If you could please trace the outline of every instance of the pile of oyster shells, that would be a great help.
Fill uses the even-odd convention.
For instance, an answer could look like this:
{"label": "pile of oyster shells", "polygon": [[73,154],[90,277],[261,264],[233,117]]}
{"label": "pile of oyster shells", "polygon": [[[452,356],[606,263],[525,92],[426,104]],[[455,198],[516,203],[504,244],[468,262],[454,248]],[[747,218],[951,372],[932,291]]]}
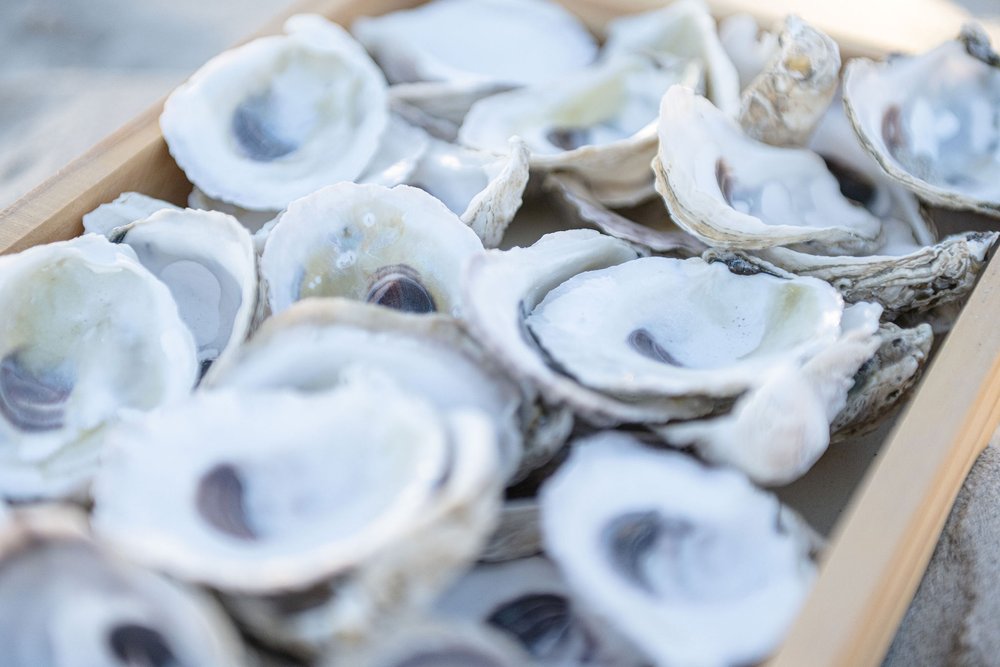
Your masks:
{"label": "pile of oyster shells", "polygon": [[717,24],[698,0],[610,22],[601,43],[564,9],[543,0],[436,0],[419,8],[356,21],[350,33],[316,15],[294,16],[281,35],[259,39],[216,57],[169,97],[160,122],[170,152],[195,186],[187,209],[131,192],[85,216],[86,235],[0,258],[0,494],[11,503],[0,518],[0,642],[6,667],[306,665],[324,666],[721,665],[754,663],[776,650],[810,587],[823,540],[763,486],[785,484],[806,472],[830,444],[874,428],[914,385],[927,360],[934,326],[944,332],[982,267],[997,232],[937,236],[930,205],[996,215],[1000,206],[999,59],[976,27],[925,55],[843,64],[835,42],[794,16],[769,33],[744,15]]}

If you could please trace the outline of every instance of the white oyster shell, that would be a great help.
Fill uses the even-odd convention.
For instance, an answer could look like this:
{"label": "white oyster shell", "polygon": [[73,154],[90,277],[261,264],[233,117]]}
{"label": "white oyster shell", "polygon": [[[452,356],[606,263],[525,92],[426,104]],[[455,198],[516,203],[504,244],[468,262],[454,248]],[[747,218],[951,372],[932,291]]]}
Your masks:
{"label": "white oyster shell", "polygon": [[706,419],[653,427],[673,446],[691,446],[706,460],[736,467],[760,484],[780,484],[790,482],[805,473],[819,458],[829,445],[831,424],[847,403],[847,397],[859,370],[875,353],[882,342],[878,334],[881,307],[864,302],[844,308],[836,340],[818,349],[812,356],[797,362],[784,361],[762,370],[755,387],[737,400],[729,413]]}
{"label": "white oyster shell", "polygon": [[95,233],[107,237],[113,229],[143,219],[163,209],[182,210],[173,204],[136,192],[125,192],[111,202],[105,203],[82,217],[84,233]]}
{"label": "white oyster shell", "polygon": [[660,149],[654,163],[656,186],[676,222],[707,244],[724,248],[754,249],[793,244],[807,244],[811,251],[829,254],[871,252],[881,243],[882,226],[878,218],[841,196],[837,181],[817,155],[804,149],[769,146],[747,138],[733,121],[688,88],[673,86],[662,99],[659,127]]}
{"label": "white oyster shell", "polygon": [[497,155],[463,147],[433,139],[408,180],[409,184],[424,190],[440,200],[479,236],[486,248],[497,247],[520,207],[529,178],[529,152],[525,143],[516,137],[512,137],[506,155]]}
{"label": "white oyster shell", "polygon": [[5,313],[0,328],[0,474],[0,495],[22,499],[64,496],[82,491],[98,464],[105,428],[128,412],[149,409],[179,399],[190,391],[198,377],[194,343],[167,287],[140,264],[131,248],[114,245],[94,233],[68,241],[34,247],[17,254],[0,257],[0,312]]}
{"label": "white oyster shell", "polygon": [[516,135],[523,139],[531,152],[531,168],[569,171],[585,179],[598,200],[609,205],[631,205],[648,198],[653,192],[649,164],[656,150],[655,122],[660,98],[670,85],[680,82],[694,85],[699,69],[694,63],[681,63],[674,67],[661,68],[647,57],[624,55],[554,82],[491,96],[473,105],[459,131],[459,140],[464,144],[490,152],[505,152],[509,137]]}
{"label": "white oyster shell", "polygon": [[443,82],[432,81],[397,84],[389,87],[390,105],[394,112],[416,126],[425,130],[432,136],[451,143],[457,139],[459,128],[472,105],[485,97],[511,90],[517,86],[487,82]]}
{"label": "white oyster shell", "polygon": [[780,50],[742,93],[739,121],[747,136],[776,146],[797,146],[805,144],[829,105],[838,87],[841,64],[839,49],[835,41],[795,15],[787,16],[779,38]]}
{"label": "white oyster shell", "polygon": [[419,189],[403,185],[390,188],[341,182],[292,203],[270,232],[261,259],[261,271],[271,312],[278,313],[304,297],[339,296],[385,305],[406,311],[457,314],[461,270],[467,260],[483,251],[479,237],[438,200]]}
{"label": "white oyster shell", "polygon": [[751,83],[778,52],[778,38],[775,33],[761,29],[753,15],[746,13],[736,13],[720,20],[718,26],[718,34],[720,42],[738,72],[741,90]]}
{"label": "white oyster shell", "polygon": [[539,508],[535,498],[515,498],[504,503],[501,512],[500,520],[493,534],[479,556],[480,562],[495,563],[520,559],[538,555],[542,552],[539,522]]}
{"label": "white oyster shell", "polygon": [[607,24],[607,39],[602,52],[602,58],[609,59],[625,54],[643,54],[654,57],[664,64],[690,62],[696,63],[704,73],[706,95],[718,108],[735,117],[739,109],[740,86],[738,73],[720,41],[715,21],[703,0],[678,0],[661,9],[617,18]]}
{"label": "white oyster shell", "polygon": [[767,370],[783,363],[799,364],[840,338],[843,299],[828,283],[814,279],[764,274],[745,275],[734,273],[722,262],[709,263],[697,257],[685,260],[649,256],[607,268],[578,274],[548,293],[525,321],[538,343],[561,370],[590,388],[625,399],[692,395],[732,397],[756,385]]}
{"label": "white oyster shell", "polygon": [[208,196],[251,210],[282,210],[292,201],[329,184],[358,177],[374,157],[389,119],[385,79],[366,53],[342,28],[316,15],[297,15],[285,24],[287,35],[260,38],[214,58],[169,96],[159,123],[171,153],[191,181]]}
{"label": "white oyster shell", "polygon": [[392,83],[423,81],[494,83],[528,85],[555,80],[591,63],[597,53],[596,41],[575,17],[557,4],[546,0],[435,0],[414,9],[394,12],[377,17],[357,19],[350,29],[374,56]]}
{"label": "white oyster shell", "polygon": [[112,241],[132,248],[141,264],[168,287],[177,304],[181,318],[191,331],[197,347],[197,357],[203,371],[221,355],[245,339],[257,314],[259,285],[255,251],[249,232],[232,217],[218,212],[166,209],[136,222],[117,228],[110,233]]}
{"label": "white oyster shell", "polygon": [[888,175],[926,201],[942,207],[972,210],[995,216],[1000,209],[1000,160],[996,147],[1000,136],[995,117],[1000,98],[1000,60],[990,49],[987,37],[978,26],[965,27],[961,37],[920,56],[897,56],[880,63],[856,58],[848,66],[844,76],[844,97],[847,113],[862,143]]}
{"label": "white oyster shell", "polygon": [[643,422],[663,422],[676,418],[703,414],[712,407],[700,400],[656,397],[648,400],[621,400],[587,388],[550,367],[543,352],[532,339],[523,321],[549,292],[576,274],[619,264],[636,258],[636,253],[626,242],[588,230],[581,229],[547,234],[531,246],[503,251],[491,250],[474,257],[468,262],[464,277],[462,308],[464,317],[477,341],[515,376],[537,390],[544,400],[555,405],[567,405],[589,422],[601,425]]}
{"label": "white oyster shell", "polygon": [[155,413],[115,432],[114,449],[95,485],[94,528],[101,537],[136,560],[181,578],[207,584],[223,592],[228,607],[261,638],[300,650],[310,650],[335,637],[354,639],[374,631],[378,622],[428,603],[461,567],[471,562],[494,526],[501,499],[496,446],[488,420],[474,412],[440,414],[423,400],[400,391],[384,376],[358,375],[324,394],[205,392],[183,405]]}
{"label": "white oyster shell", "polygon": [[542,520],[546,551],[559,566],[576,596],[602,621],[633,641],[657,665],[716,665],[753,664],[765,658],[780,643],[814,579],[815,570],[802,539],[782,528],[780,503],[773,496],[756,488],[738,472],[708,468],[683,454],[645,449],[628,435],[607,432],[574,444],[570,459],[541,490]]}
{"label": "white oyster shell", "polygon": [[462,330],[454,319],[442,316],[418,316],[341,299],[308,299],[269,319],[247,344],[211,370],[201,387],[252,390],[293,389],[310,393],[323,392],[339,385],[356,373],[370,372],[389,376],[400,388],[429,400],[439,411],[478,410],[491,419],[496,433],[501,466],[507,478],[516,478],[548,459],[568,433],[548,441],[525,440],[524,432],[529,434],[538,410]]}
{"label": "white oyster shell", "polygon": [[0,529],[0,635],[4,667],[86,667],[94,665],[199,665],[211,667],[246,664],[247,657],[236,629],[215,602],[206,595],[120,560],[88,538],[84,513],[53,506],[18,510]]}
{"label": "white oyster shell", "polygon": [[447,618],[470,620],[487,625],[516,641],[532,658],[532,665],[548,667],[617,667],[640,666],[646,664],[621,639],[613,634],[602,624],[594,623],[575,601],[559,570],[546,558],[538,556],[494,565],[478,565],[444,592],[435,605],[435,612]]}

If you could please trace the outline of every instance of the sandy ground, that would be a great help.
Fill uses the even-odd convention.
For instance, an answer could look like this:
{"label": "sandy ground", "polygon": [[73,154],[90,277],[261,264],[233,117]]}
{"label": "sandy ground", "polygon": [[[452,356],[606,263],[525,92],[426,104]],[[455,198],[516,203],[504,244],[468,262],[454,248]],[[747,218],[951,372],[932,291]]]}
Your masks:
{"label": "sandy ground", "polygon": [[[240,39],[290,3],[285,0],[4,0],[0,5],[0,207],[5,206],[165,94],[211,56]],[[959,498],[924,580],[885,663],[895,666],[1000,664],[1000,472],[1000,450],[991,447],[977,464]],[[985,18],[1000,18],[1000,0],[966,0],[961,4]]]}

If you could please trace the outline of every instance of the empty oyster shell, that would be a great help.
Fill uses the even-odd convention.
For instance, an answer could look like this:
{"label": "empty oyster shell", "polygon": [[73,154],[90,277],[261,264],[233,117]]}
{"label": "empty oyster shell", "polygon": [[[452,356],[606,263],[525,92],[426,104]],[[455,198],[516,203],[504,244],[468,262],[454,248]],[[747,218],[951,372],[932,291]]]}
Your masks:
{"label": "empty oyster shell", "polygon": [[559,566],[574,593],[601,620],[635,643],[655,664],[686,665],[751,664],[763,659],[778,645],[796,613],[816,574],[801,537],[788,533],[779,520],[782,507],[774,497],[758,489],[735,471],[710,469],[682,454],[644,449],[633,439],[621,433],[603,433],[574,444],[570,459],[541,490],[542,520],[546,551]]}
{"label": "empty oyster shell", "polygon": [[613,667],[639,666],[645,664],[620,638],[609,633],[606,626],[594,623],[576,603],[559,570],[549,561],[541,556],[494,565],[479,565],[451,586],[436,602],[435,611],[445,617],[470,620],[487,625],[516,641],[530,656],[532,665],[562,667],[591,665]]}
{"label": "empty oyster shell", "polygon": [[84,233],[95,233],[107,237],[113,229],[145,218],[163,209],[182,210],[173,204],[135,192],[125,192],[111,202],[103,204],[83,216]]}
{"label": "empty oyster shell", "polygon": [[409,184],[424,190],[440,200],[479,236],[485,247],[497,247],[520,207],[529,178],[529,152],[524,142],[515,137],[510,140],[508,152],[504,155],[495,155],[432,139],[429,147],[408,180]]}
{"label": "empty oyster shell", "polygon": [[114,449],[95,484],[93,525],[99,535],[133,558],[178,577],[210,585],[224,593],[226,604],[253,632],[265,640],[307,652],[334,637],[356,638],[374,631],[376,622],[429,602],[462,566],[472,562],[494,525],[501,500],[496,444],[488,420],[476,412],[440,414],[422,399],[401,392],[387,378],[368,371],[322,394],[205,392],[188,402],[116,431]]}
{"label": "empty oyster shell", "polygon": [[389,87],[390,106],[398,115],[437,138],[449,142],[457,141],[459,128],[472,105],[485,97],[511,90],[517,86],[487,82],[466,82],[422,82],[397,84]]}
{"label": "empty oyster shell", "polygon": [[323,667],[522,667],[531,664],[530,658],[511,640],[485,627],[462,622],[446,623],[438,620],[422,619],[406,619],[389,627],[378,639],[352,649],[331,650],[320,664]]}
{"label": "empty oyster shell", "polygon": [[257,313],[258,299],[258,282],[256,255],[250,235],[233,217],[217,212],[166,209],[159,211],[147,218],[115,229],[110,234],[110,241],[131,246],[141,263],[168,287],[176,302],[181,318],[194,336],[198,360],[203,372],[222,354],[245,339]]}
{"label": "empty oyster shell", "polygon": [[780,50],[743,92],[739,120],[747,136],[776,146],[799,146],[805,144],[831,102],[838,87],[841,61],[838,45],[831,38],[794,15],[789,15],[779,36]]}
{"label": "empty oyster shell", "polygon": [[997,156],[998,131],[994,113],[1000,91],[1000,60],[990,49],[988,38],[979,26],[967,25],[959,38],[920,56],[897,56],[881,63],[859,58],[850,62],[844,75],[844,99],[848,115],[862,143],[888,175],[926,201],[942,207],[972,210],[991,215],[1000,212],[1000,160]]}
{"label": "empty oyster shell", "polygon": [[712,409],[713,404],[690,397],[680,399],[659,397],[643,400],[624,400],[589,389],[550,367],[544,353],[536,344],[523,321],[549,292],[576,274],[623,263],[636,258],[636,252],[626,243],[591,230],[580,229],[547,234],[531,246],[503,251],[491,250],[470,259],[465,270],[462,303],[463,315],[478,342],[517,378],[536,388],[544,400],[554,405],[567,405],[588,422],[600,425],[665,421],[704,414]]}
{"label": "empty oyster shell", "polygon": [[5,667],[70,667],[100,665],[197,665],[219,667],[246,664],[247,659],[235,628],[214,602],[207,596],[117,559],[87,538],[85,515],[66,508],[47,507],[18,510],[0,529],[0,641],[3,647]]}
{"label": "empty oyster shell", "polygon": [[467,259],[483,251],[480,238],[438,200],[419,189],[401,185],[390,189],[381,186],[341,183],[323,189],[291,204],[270,233],[260,262],[270,310],[276,314],[304,297],[341,296],[417,313],[438,312],[457,316],[460,271]]}
{"label": "empty oyster shell", "polygon": [[506,501],[503,505],[499,523],[486,546],[479,556],[480,562],[495,563],[525,558],[540,554],[542,549],[539,522],[539,508],[536,500],[532,498],[520,498]]}
{"label": "empty oyster shell", "polygon": [[478,410],[490,417],[496,432],[501,466],[508,479],[516,479],[547,460],[568,436],[571,420],[559,434],[533,430],[538,410],[461,329],[454,319],[441,316],[419,316],[340,299],[311,299],[298,303],[265,322],[254,338],[210,372],[202,386],[207,388],[266,389],[292,389],[314,393],[329,390],[359,372],[375,372],[392,378],[402,389],[425,398],[441,411]]}
{"label": "empty oyster shell", "polygon": [[753,15],[746,13],[736,13],[719,21],[718,28],[719,41],[738,72],[741,90],[747,86],[763,71],[765,67],[779,51],[778,36],[774,33],[761,29]]}
{"label": "empty oyster shell", "polygon": [[882,229],[879,219],[842,197],[836,178],[828,171],[821,158],[808,150],[770,146],[748,139],[732,120],[690,90],[674,85],[663,98],[659,126],[660,148],[653,165],[657,187],[676,223],[709,245],[724,248],[754,249],[793,244],[808,244],[809,251],[827,254],[871,252],[879,247]]}
{"label": "empty oyster shell", "polygon": [[0,257],[0,312],[5,313],[0,329],[0,459],[0,496],[22,498],[67,496],[82,491],[97,466],[105,428],[127,412],[150,409],[188,394],[197,377],[194,343],[166,286],[140,264],[131,248],[113,245],[101,236],[91,234],[68,241],[33,247],[18,254]]}
{"label": "empty oyster shell", "polygon": [[892,323],[883,323],[879,329],[880,344],[874,355],[862,365],[855,376],[853,385],[847,395],[845,407],[838,413],[831,425],[834,441],[857,437],[875,429],[887,413],[900,402],[919,379],[929,356],[934,336],[931,326],[925,323],[906,330]]}
{"label": "empty oyster shell", "polygon": [[841,336],[843,301],[834,288],[819,280],[789,276],[735,273],[723,262],[709,263],[699,258],[683,260],[660,257],[648,257],[576,275],[549,292],[525,321],[539,345],[562,371],[592,389],[627,400],[657,396],[700,396],[733,397],[756,385],[766,370],[787,362],[798,364],[837,340]]}
{"label": "empty oyster shell", "polygon": [[459,132],[459,140],[464,144],[491,152],[505,152],[509,137],[516,135],[523,139],[531,152],[530,164],[535,169],[569,171],[585,179],[598,200],[612,206],[636,204],[653,194],[649,164],[656,150],[655,119],[660,98],[670,85],[680,82],[695,85],[698,68],[686,62],[674,68],[660,68],[648,58],[624,55],[555,82],[495,95],[473,104]]}
{"label": "empty oyster shell", "polygon": [[208,196],[251,210],[282,210],[292,201],[329,184],[358,177],[374,157],[388,121],[388,101],[384,77],[362,48],[342,28],[316,15],[297,15],[284,24],[287,35],[261,38],[212,59],[166,100],[160,124],[171,154],[192,182]]}
{"label": "empty oyster shell", "polygon": [[617,18],[607,23],[607,39],[602,52],[602,58],[609,59],[625,54],[642,54],[654,57],[663,64],[688,62],[695,63],[704,74],[706,96],[719,108],[734,118],[739,109],[740,87],[738,73],[721,44],[714,19],[703,0],[678,0],[661,9]]}
{"label": "empty oyster shell", "polygon": [[592,62],[597,52],[596,41],[576,18],[557,4],[546,0],[435,0],[414,9],[394,12],[377,17],[356,19],[351,28],[354,34],[374,56],[392,83],[427,81],[493,83],[523,85],[542,83],[558,79]]}

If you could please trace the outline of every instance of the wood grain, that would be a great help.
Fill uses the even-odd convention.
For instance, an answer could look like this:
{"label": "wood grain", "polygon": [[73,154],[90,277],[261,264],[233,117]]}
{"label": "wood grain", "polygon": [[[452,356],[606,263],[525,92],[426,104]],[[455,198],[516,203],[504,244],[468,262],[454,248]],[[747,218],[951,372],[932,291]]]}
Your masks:
{"label": "wood grain", "polygon": [[[918,391],[839,523],[822,564],[818,582],[788,638],[771,663],[781,667],[878,665],[921,577],[948,512],[968,470],[1000,420],[1000,329],[994,322],[995,305],[1000,301],[1000,264],[991,261],[951,335],[944,344]],[[69,238],[81,232],[80,216],[125,190],[136,190],[181,204],[191,187],[169,156],[158,127],[159,103],[0,214],[0,252],[16,251],[38,243]],[[786,11],[795,11],[829,30],[851,54],[926,48],[954,34],[961,17],[938,0],[887,0],[882,3],[854,0],[827,3],[816,0],[779,0],[768,5],[765,25]],[[294,10],[320,13],[347,25],[359,15],[379,13],[417,4],[417,0],[303,0]],[[560,0],[596,28],[617,14],[661,5],[655,0]],[[712,0],[719,15],[747,9],[761,15],[766,10],[752,0]],[[873,31],[872,11],[882,12],[896,21]],[[279,32],[284,15],[269,23],[258,35]],[[856,21],[867,13],[871,21]]]}

